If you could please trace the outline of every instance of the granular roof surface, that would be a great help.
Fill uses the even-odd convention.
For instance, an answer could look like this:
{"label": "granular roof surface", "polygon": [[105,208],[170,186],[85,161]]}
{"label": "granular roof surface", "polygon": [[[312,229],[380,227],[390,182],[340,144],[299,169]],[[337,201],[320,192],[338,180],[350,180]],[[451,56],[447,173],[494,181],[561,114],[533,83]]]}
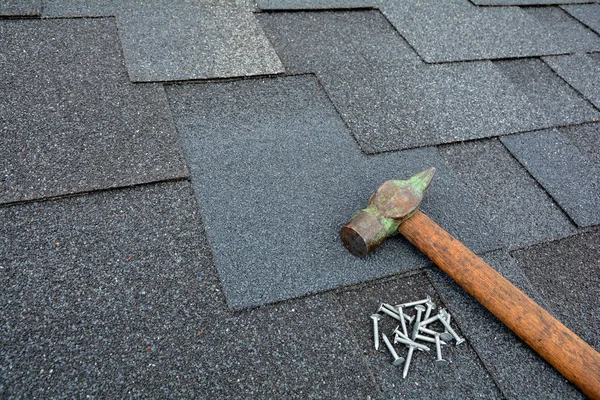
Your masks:
{"label": "granular roof surface", "polygon": [[[432,165],[437,171],[421,209],[598,351],[600,311],[600,8],[598,1],[544,0],[123,0],[0,0],[0,398],[410,399],[573,399],[585,396],[401,236],[390,238],[365,259],[352,256],[342,245],[338,230],[385,180],[405,178]],[[450,363],[445,369],[432,365],[432,359],[416,353],[406,380],[384,348],[374,351],[371,315],[382,302],[398,304],[428,296],[452,314],[452,324],[466,343],[441,347]],[[390,318],[381,321],[381,331],[391,332],[396,324]]]}

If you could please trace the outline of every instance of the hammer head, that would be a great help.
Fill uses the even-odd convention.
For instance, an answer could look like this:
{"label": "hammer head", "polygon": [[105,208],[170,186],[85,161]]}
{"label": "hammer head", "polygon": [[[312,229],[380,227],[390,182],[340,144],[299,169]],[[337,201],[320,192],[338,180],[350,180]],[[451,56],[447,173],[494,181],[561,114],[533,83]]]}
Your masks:
{"label": "hammer head", "polygon": [[352,254],[359,256],[364,256],[379,245],[388,237],[396,233],[399,226],[402,222],[409,218],[416,212],[435,173],[435,168],[430,168],[413,175],[409,180],[390,180],[381,185],[370,199],[367,208],[357,212],[347,224],[343,226],[340,233],[343,243]]}

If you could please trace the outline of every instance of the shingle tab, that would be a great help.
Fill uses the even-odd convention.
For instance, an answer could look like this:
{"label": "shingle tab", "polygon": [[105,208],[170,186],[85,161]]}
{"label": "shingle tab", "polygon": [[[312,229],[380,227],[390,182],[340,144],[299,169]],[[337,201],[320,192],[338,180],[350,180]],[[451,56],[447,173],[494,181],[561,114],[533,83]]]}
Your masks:
{"label": "shingle tab", "polygon": [[377,0],[257,0],[258,7],[263,10],[306,10],[329,9],[343,9],[366,8],[373,8],[377,2]]}
{"label": "shingle tab", "polygon": [[596,229],[590,232],[558,241],[541,244],[512,253],[518,264],[532,283],[551,306],[555,316],[598,351],[600,351],[600,333],[597,328],[600,317],[600,300],[597,276],[600,268],[600,231]]}
{"label": "shingle tab", "polygon": [[0,65],[2,95],[0,99],[0,148],[4,149],[0,161],[0,202],[5,203],[182,177],[187,176],[187,170],[182,157],[163,87],[155,84],[132,85],[128,80],[119,46],[116,26],[113,19],[76,19],[70,20],[0,20],[0,32],[5,60]]}
{"label": "shingle tab", "polygon": [[516,7],[478,7],[465,0],[428,1],[412,0],[400,1],[386,0],[379,7],[401,34],[415,49],[424,60],[431,63],[457,61],[525,57],[570,53],[582,51],[600,50],[600,37],[579,24],[558,8],[542,7],[523,9]]}
{"label": "shingle tab", "polygon": [[3,222],[0,231],[0,321],[0,398],[31,398],[76,397],[120,398],[125,393],[132,398],[229,398],[232,393],[247,398],[294,398],[300,391],[305,397],[366,398],[376,390],[374,383],[332,295],[319,296],[256,310],[234,313],[227,310],[214,269],[191,185],[185,181],[106,192],[49,202],[24,204],[0,208],[0,218]]}
{"label": "shingle tab", "polygon": [[[357,337],[358,343],[370,368],[380,384],[385,399],[438,399],[475,398],[500,399],[502,395],[479,359],[478,355],[467,342],[457,346],[452,343],[442,347],[443,358],[453,362],[443,369],[431,363],[435,358],[435,349],[433,344],[429,353],[415,351],[406,380],[402,378],[402,370],[391,365],[392,358],[382,342],[379,352],[373,349],[372,321],[368,316],[374,313],[381,302],[396,304],[421,299],[429,295],[438,308],[446,308],[424,273],[420,273],[365,285],[338,294],[338,298],[348,323]],[[385,316],[380,323],[380,331],[392,338],[391,334],[397,325],[397,321]],[[399,357],[406,357],[407,351],[402,345],[395,345]],[[456,323],[451,323],[462,338],[463,334]],[[406,309],[407,314],[414,315],[414,309]],[[432,328],[443,331],[438,325]]]}
{"label": "shingle tab", "polygon": [[440,169],[422,207],[439,223],[478,252],[491,248],[498,248],[496,238],[474,210],[473,201],[443,163],[434,148],[414,150],[368,157],[362,154],[314,77],[300,76],[271,80],[253,80],[216,84],[169,86],[168,91],[185,154],[189,161],[194,185],[203,211],[203,216],[230,307],[236,308],[262,304],[295,297],[423,266],[428,262],[403,240],[396,238],[388,241],[370,257],[356,258],[341,245],[339,229],[358,210],[365,207],[370,195],[386,180],[408,178],[411,174],[432,166]]}
{"label": "shingle tab", "polygon": [[593,30],[600,35],[600,4],[582,4],[580,5],[574,5],[562,6],[563,9],[584,24]]}
{"label": "shingle tab", "polygon": [[224,7],[187,6],[179,8],[172,6],[161,8],[149,5],[136,7],[130,12],[121,12],[118,18],[119,30],[129,74],[131,81],[167,81],[275,74],[283,72],[281,63],[252,13],[242,8]]}
{"label": "shingle tab", "polygon": [[[506,398],[559,399],[585,398],[580,392],[490,313],[439,269],[435,268],[428,270],[428,275],[458,325],[500,387]],[[502,251],[486,254],[483,259],[515,285],[543,307],[548,307],[542,298],[510,256]]]}
{"label": "shingle tab", "polygon": [[575,3],[577,4],[586,3],[592,3],[596,0],[469,0],[473,3],[477,5],[488,6],[528,6],[537,5],[535,6],[544,5],[555,5]]}
{"label": "shingle tab", "polygon": [[244,1],[209,2],[154,0],[145,3],[132,0],[116,3],[104,0],[97,2],[87,2],[59,1],[44,12],[44,16],[83,16],[116,15],[127,68],[131,81],[168,81],[276,74],[284,72],[281,63],[257,22],[248,3]]}
{"label": "shingle tab", "polygon": [[571,85],[580,92],[597,107],[600,108],[600,54],[583,54],[559,56],[545,57],[543,59],[550,67]]}
{"label": "shingle tab", "polygon": [[478,209],[489,223],[495,226],[505,248],[513,248],[526,246],[575,234],[577,230],[568,218],[529,174],[497,139],[490,140],[467,142],[440,147],[440,154],[465,185],[476,200]]}
{"label": "shingle tab", "polygon": [[39,16],[41,12],[42,5],[41,0],[0,0],[0,16]]}
{"label": "shingle tab", "polygon": [[548,130],[531,133],[502,137],[502,142],[515,156],[533,176],[549,193],[573,220],[580,226],[587,226],[600,224],[600,165],[593,163],[575,146],[571,143],[566,135],[555,130]]}
{"label": "shingle tab", "polygon": [[363,151],[372,153],[493,136],[600,119],[600,113],[540,60],[519,60],[496,64],[489,61],[432,65],[422,62],[410,47],[376,10],[363,12],[275,13],[259,15],[260,21],[289,72],[315,72],[335,105],[352,130]]}

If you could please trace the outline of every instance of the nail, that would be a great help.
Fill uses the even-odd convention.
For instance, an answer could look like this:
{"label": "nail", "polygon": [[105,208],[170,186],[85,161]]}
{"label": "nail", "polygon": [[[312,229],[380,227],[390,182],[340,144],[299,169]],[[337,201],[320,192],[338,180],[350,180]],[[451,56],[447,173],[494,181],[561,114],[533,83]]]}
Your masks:
{"label": "nail", "polygon": [[382,317],[378,314],[373,314],[369,317],[371,317],[373,321],[374,344],[376,352],[379,348],[379,334],[378,325],[379,319],[380,321]]}
{"label": "nail", "polygon": [[425,312],[425,307],[422,305],[417,305],[414,307],[417,313],[416,316],[411,336],[411,339],[414,340],[418,334],[418,330],[420,322],[421,322],[421,317],[424,310]]}
{"label": "nail", "polygon": [[404,308],[413,306],[418,305],[424,304],[432,300],[428,294],[426,299],[425,299],[413,302],[396,305],[396,307],[402,307]]}
{"label": "nail", "polygon": [[[435,339],[433,338],[421,335],[417,335],[415,339],[416,340],[420,340],[433,343],[435,342]],[[445,345],[448,344],[444,341],[441,341],[441,343]]]}
{"label": "nail", "polygon": [[401,337],[402,336],[397,335],[395,339],[396,342],[402,343],[408,346],[412,346],[420,350],[429,351],[430,351],[430,348],[424,345],[415,342],[409,339]]}
{"label": "nail", "polygon": [[440,315],[439,321],[445,326],[447,330],[452,336],[456,341],[456,345],[460,344],[466,340],[464,339],[459,337],[457,333],[453,330],[447,321],[443,318],[442,318],[440,314],[437,315]]}
{"label": "nail", "polygon": [[[441,339],[444,340],[449,341],[453,339],[452,335],[449,333],[446,327],[444,327],[444,333],[441,334]],[[445,310],[443,310],[445,315],[446,315],[446,323],[447,321],[450,326],[451,317],[451,314],[450,314]]]}
{"label": "nail", "polygon": [[422,321],[421,320],[420,326],[425,326],[440,319],[440,315],[439,314]]}
{"label": "nail", "polygon": [[405,361],[404,358],[398,356],[398,355],[389,340],[386,335],[382,333],[381,335],[388,349],[392,356],[393,356],[394,360],[392,364],[395,366],[397,366],[401,364]]}
{"label": "nail", "polygon": [[433,309],[437,306],[431,301],[430,301],[426,303],[426,305],[427,309],[423,318],[425,320],[427,320],[430,316],[432,309]]}
{"label": "nail", "polygon": [[407,357],[404,365],[403,372],[403,379],[405,379],[408,373],[409,368],[412,357],[415,348],[416,347],[411,345],[409,348]]}
{"label": "nail", "polygon": [[395,319],[399,320],[400,318],[396,312],[394,311],[392,311],[385,307],[383,303],[382,303],[377,311],[378,312],[382,312]]}
{"label": "nail", "polygon": [[400,321],[403,333],[404,333],[404,336],[408,336],[406,324],[402,307],[398,307],[398,313],[400,317]]}
{"label": "nail", "polygon": [[423,326],[419,326],[419,330],[420,332],[434,336],[437,334],[439,334],[441,333],[427,328]]}
{"label": "nail", "polygon": [[442,357],[441,350],[441,346],[440,335],[436,333],[435,338],[436,350],[437,358],[434,362],[435,365],[442,366],[447,366],[449,363],[449,361],[443,359]]}

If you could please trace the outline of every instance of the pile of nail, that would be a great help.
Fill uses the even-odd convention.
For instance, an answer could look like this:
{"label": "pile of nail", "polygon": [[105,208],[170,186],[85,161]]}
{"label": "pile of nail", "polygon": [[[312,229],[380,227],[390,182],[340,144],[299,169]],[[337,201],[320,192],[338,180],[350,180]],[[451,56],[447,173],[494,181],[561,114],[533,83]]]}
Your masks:
{"label": "pile of nail", "polygon": [[[398,355],[393,345],[385,334],[381,332],[381,338],[394,359],[392,365],[397,366],[403,365],[403,378],[407,377],[414,350],[426,352],[431,350],[423,343],[435,343],[437,356],[433,364],[440,366],[447,366],[450,362],[442,358],[441,346],[454,339],[457,345],[466,340],[459,337],[451,326],[451,315],[445,310],[440,308],[435,315],[431,316],[432,312],[436,307],[429,296],[425,299],[393,306],[382,302],[376,313],[372,315],[375,350],[379,350],[379,322],[384,314],[400,322],[393,332],[394,344],[400,343],[408,349],[406,359]],[[445,328],[444,332],[434,331],[429,325],[437,321]],[[414,309],[415,315],[411,316],[405,312],[410,308]]]}

